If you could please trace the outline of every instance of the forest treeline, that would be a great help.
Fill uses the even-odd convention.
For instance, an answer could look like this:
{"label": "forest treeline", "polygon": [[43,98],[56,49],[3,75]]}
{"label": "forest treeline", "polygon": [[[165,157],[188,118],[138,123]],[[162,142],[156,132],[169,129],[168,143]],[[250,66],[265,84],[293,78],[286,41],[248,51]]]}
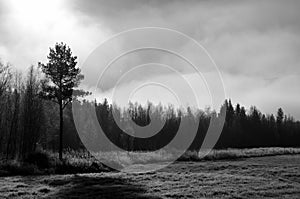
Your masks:
{"label": "forest treeline", "polygon": [[[10,66],[0,63],[1,73],[0,101],[1,105],[0,114],[0,152],[8,158],[21,157],[29,153],[34,151],[39,147],[48,150],[57,151],[59,140],[59,118],[58,111],[59,107],[54,102],[41,98],[39,93],[42,88],[42,84],[39,70],[31,66],[25,79],[20,73],[12,73]],[[190,147],[190,150],[197,150],[201,145],[209,125],[211,117],[218,117],[218,113],[211,111],[194,110],[188,107],[187,109],[176,109],[172,106],[154,105],[149,103],[145,106],[136,103],[130,104],[128,109],[124,110],[114,105],[109,104],[107,100],[102,101],[104,102],[88,101],[77,102],[82,108],[83,112],[89,107],[95,107],[96,115],[103,130],[112,141],[119,146],[128,150],[154,150],[163,147],[171,139],[175,136],[182,118],[186,116],[190,121],[199,122],[199,127],[194,141]],[[275,147],[273,146],[288,147],[300,147],[300,122],[295,120],[290,116],[285,115],[281,108],[278,110],[276,115],[265,115],[253,106],[248,110],[238,104],[233,106],[230,100],[226,100],[221,108],[222,109],[226,108],[226,118],[223,130],[215,148]],[[149,113],[152,119],[160,120],[165,124],[161,131],[161,136],[150,139],[134,139],[123,133],[114,120],[118,119],[125,127],[129,117],[137,124],[141,126],[145,126],[150,123]],[[73,119],[72,109],[72,105],[68,104],[63,114],[64,120],[64,148],[71,148],[76,150],[84,149],[76,130]],[[103,141],[98,149],[103,150],[109,150],[109,143]],[[91,128],[86,121],[86,126],[82,127],[88,132]],[[118,116],[113,118],[113,113]],[[85,117],[84,112],[81,116]],[[186,132],[188,137],[189,132]]]}
{"label": "forest treeline", "polygon": [[[261,113],[254,105],[248,110],[238,104],[234,106],[230,100],[226,100],[219,111],[200,110],[189,107],[177,109],[172,106],[156,105],[150,103],[143,105],[136,103],[130,103],[126,109],[108,103],[106,98],[103,102],[80,100],[73,96],[85,96],[88,92],[74,89],[84,77],[77,66],[76,57],[72,55],[71,49],[62,43],[57,43],[54,48],[50,48],[50,52],[48,56],[48,63],[44,64],[40,63],[38,67],[31,66],[25,75],[19,72],[14,72],[11,65],[0,62],[0,155],[8,159],[23,158],[39,149],[59,151],[59,157],[62,161],[62,149],[71,148],[75,150],[80,150],[85,148],[81,141],[81,139],[89,139],[94,151],[111,149],[111,142],[123,149],[131,151],[148,151],[160,149],[169,143],[175,136],[183,120],[188,122],[180,129],[186,129],[186,137],[192,136],[188,126],[198,126],[196,135],[188,150],[199,150],[209,127],[211,120],[218,121],[226,113],[225,123],[220,137],[214,148],[238,148],[261,147],[300,147],[300,122],[295,120],[292,116],[287,116],[280,107],[275,115]],[[123,129],[136,133],[136,127],[128,122],[131,118],[138,126],[146,126],[155,120],[164,124],[159,133],[147,139],[134,137],[124,133]],[[109,139],[108,143],[95,129],[89,120],[90,110],[95,110],[97,121]],[[80,140],[74,121],[71,102],[76,103],[77,108],[80,112],[80,116],[83,121],[80,125],[81,136]],[[177,148],[182,147],[179,142]]]}
{"label": "forest treeline", "polygon": [[[89,118],[90,110],[95,110],[99,124],[111,142],[124,149],[132,151],[148,151],[160,149],[171,141],[175,137],[182,120],[189,121],[183,125],[198,125],[198,129],[194,140],[188,150],[199,150],[203,142],[212,118],[216,121],[222,117],[221,113],[226,110],[226,116],[224,126],[219,139],[215,146],[215,149],[228,148],[276,147],[300,147],[300,122],[295,120],[292,116],[288,116],[284,114],[283,110],[279,108],[276,115],[270,114],[267,115],[262,113],[253,105],[248,111],[237,103],[234,107],[231,100],[225,100],[218,113],[214,111],[206,110],[192,109],[191,107],[176,109],[171,105],[168,106],[148,104],[143,106],[137,103],[130,103],[128,109],[122,109],[114,105],[109,104],[106,99],[101,103],[85,101],[77,104],[81,107],[80,113],[82,118]],[[159,121],[165,124],[159,133],[148,139],[136,138],[124,133],[123,129],[127,131],[139,132],[127,121],[131,118],[138,126],[146,126],[153,120]],[[81,130],[87,133],[87,137],[92,140],[99,140],[93,143],[100,145],[94,147],[95,151],[102,150],[110,150],[110,142],[101,142],[101,137],[95,132],[89,132],[91,124],[87,121],[81,123]],[[186,130],[186,136],[192,136],[190,131]],[[187,126],[183,126],[182,129],[191,129]],[[180,148],[180,143],[177,143],[176,147]],[[69,118],[73,117],[70,113]]]}

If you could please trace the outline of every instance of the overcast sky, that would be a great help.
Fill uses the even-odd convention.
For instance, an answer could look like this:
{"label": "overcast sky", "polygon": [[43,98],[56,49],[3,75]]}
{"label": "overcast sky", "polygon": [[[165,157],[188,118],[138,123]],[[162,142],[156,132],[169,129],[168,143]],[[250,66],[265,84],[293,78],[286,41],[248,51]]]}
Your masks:
{"label": "overcast sky", "polygon": [[[69,0],[65,1],[55,0],[0,0],[0,56],[2,60],[9,62],[19,69],[24,71],[32,64],[36,65],[38,61],[45,62],[49,49],[57,42],[65,41],[72,49],[74,54],[78,56],[80,67],[88,57],[99,44],[113,35],[122,31],[133,28],[150,26],[170,28],[182,32],[195,39],[205,47],[215,61],[222,73],[227,97],[231,98],[234,103],[238,102],[247,107],[255,105],[264,112],[273,114],[278,107],[282,107],[285,111],[300,119],[300,63],[300,11],[300,1],[294,0],[230,1],[170,1],[142,1],[138,0],[132,1]],[[168,99],[172,103],[176,101],[172,95],[166,96],[165,91],[150,86],[145,90],[149,95],[145,98],[145,91],[136,94],[136,98],[144,98],[152,100]],[[167,79],[174,85],[180,88],[181,84],[176,85],[176,77],[168,73],[153,74],[152,80]],[[184,76],[191,82],[196,81],[193,72],[184,70]],[[132,82],[125,81],[121,87],[125,90],[132,86]],[[111,92],[109,86],[99,94],[103,96]],[[209,101],[207,96],[201,96],[203,107]],[[193,86],[198,92],[202,94],[203,85]],[[140,83],[150,77],[143,75],[136,81]],[[143,59],[142,54],[138,59]],[[114,76],[113,70],[110,75]]]}

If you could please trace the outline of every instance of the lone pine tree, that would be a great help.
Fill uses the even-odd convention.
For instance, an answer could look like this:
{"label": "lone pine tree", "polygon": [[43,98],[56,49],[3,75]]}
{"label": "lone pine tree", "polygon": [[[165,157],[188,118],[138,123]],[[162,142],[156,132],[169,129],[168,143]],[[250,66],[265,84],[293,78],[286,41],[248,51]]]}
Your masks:
{"label": "lone pine tree", "polygon": [[39,66],[42,70],[46,77],[42,84],[42,90],[41,94],[43,98],[53,101],[59,105],[60,130],[59,139],[59,159],[62,160],[63,142],[63,111],[66,106],[76,97],[85,95],[86,93],[82,91],[73,89],[78,86],[84,77],[81,73],[80,68],[76,67],[77,63],[77,57],[72,55],[72,51],[66,44],[62,43],[56,43],[54,48],[50,48],[50,52],[48,56],[48,63],[45,64],[39,63]]}

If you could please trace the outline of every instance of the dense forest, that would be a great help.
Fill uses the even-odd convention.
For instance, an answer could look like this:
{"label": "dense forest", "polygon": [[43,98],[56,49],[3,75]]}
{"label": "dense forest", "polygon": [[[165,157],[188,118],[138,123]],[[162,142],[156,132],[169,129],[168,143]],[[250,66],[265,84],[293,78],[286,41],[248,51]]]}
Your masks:
{"label": "dense forest", "polygon": [[[0,62],[0,153],[8,159],[15,158],[23,158],[28,154],[41,148],[47,150],[58,151],[61,142],[64,149],[70,148],[77,150],[85,148],[79,137],[73,120],[72,107],[72,103],[65,103],[63,108],[48,97],[44,97],[45,91],[45,68],[31,66],[24,77],[20,72],[14,72],[11,65]],[[112,142],[121,147],[131,151],[149,151],[159,149],[169,142],[175,135],[183,117],[187,118],[190,122],[199,122],[197,134],[189,149],[192,150],[198,150],[201,146],[210,122],[211,118],[218,118],[221,111],[217,111],[192,109],[191,107],[177,109],[170,105],[166,106],[161,104],[155,105],[150,103],[143,105],[136,103],[130,103],[127,109],[121,108],[116,105],[109,104],[106,98],[103,102],[72,99],[82,108],[83,112],[89,107],[95,107],[96,114],[102,129]],[[254,106],[247,110],[238,104],[233,105],[231,100],[226,100],[219,110],[226,110],[226,118],[223,130],[215,148],[238,148],[261,147],[300,147],[300,122],[291,117],[286,115],[283,110],[279,108],[276,115],[262,113]],[[149,139],[134,138],[123,133],[115,120],[118,119],[118,123],[125,125],[130,117],[137,125],[144,126],[150,123],[150,113],[152,119],[165,123],[158,136],[154,136]],[[100,146],[96,146],[97,150],[109,150],[109,144],[104,142]],[[88,121],[83,128],[88,132],[90,128]],[[65,102],[69,97],[61,100]],[[92,135],[97,139],[97,134]],[[61,108],[62,115],[59,114]],[[63,120],[63,125],[60,125]],[[119,117],[112,117],[116,115]]]}

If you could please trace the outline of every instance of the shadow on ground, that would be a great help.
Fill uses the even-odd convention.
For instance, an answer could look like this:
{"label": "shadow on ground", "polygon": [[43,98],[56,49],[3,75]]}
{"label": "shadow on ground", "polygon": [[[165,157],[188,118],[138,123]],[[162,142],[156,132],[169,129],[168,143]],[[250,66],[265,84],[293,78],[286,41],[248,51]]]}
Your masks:
{"label": "shadow on ground", "polygon": [[131,199],[135,198],[150,199],[159,199],[160,197],[148,195],[146,195],[147,190],[140,184],[136,182],[132,182],[132,180],[118,177],[109,177],[99,176],[95,177],[89,176],[75,176],[68,179],[56,180],[49,183],[49,186],[56,187],[58,191],[53,194],[48,196],[47,198],[95,198],[116,199],[120,198]]}

